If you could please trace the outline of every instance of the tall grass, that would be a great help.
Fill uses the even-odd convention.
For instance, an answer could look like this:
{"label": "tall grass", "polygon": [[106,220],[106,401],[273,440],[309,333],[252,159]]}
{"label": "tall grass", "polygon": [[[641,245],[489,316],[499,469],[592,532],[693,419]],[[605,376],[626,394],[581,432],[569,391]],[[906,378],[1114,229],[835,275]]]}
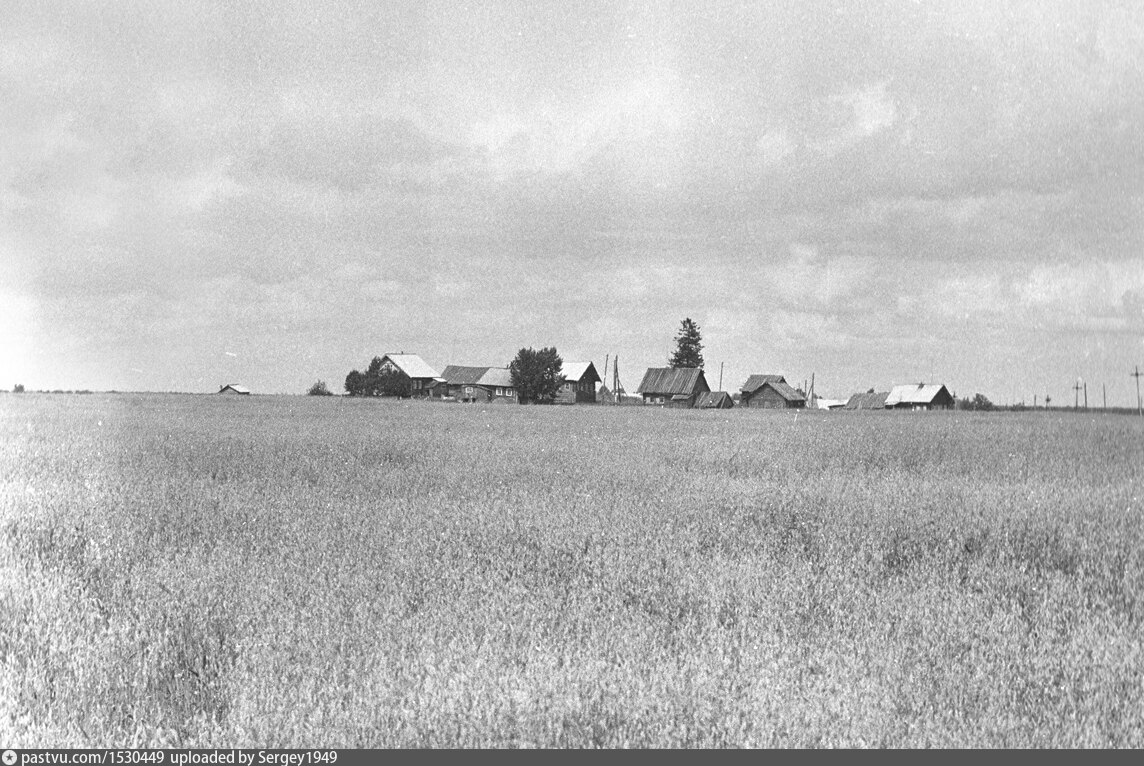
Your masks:
{"label": "tall grass", "polygon": [[147,395],[25,396],[0,398],[0,741],[12,746],[707,747],[867,746],[1144,747],[1144,536],[1141,523],[1144,428],[1135,418],[1035,413],[824,413],[692,412],[637,408],[486,407],[322,398]]}

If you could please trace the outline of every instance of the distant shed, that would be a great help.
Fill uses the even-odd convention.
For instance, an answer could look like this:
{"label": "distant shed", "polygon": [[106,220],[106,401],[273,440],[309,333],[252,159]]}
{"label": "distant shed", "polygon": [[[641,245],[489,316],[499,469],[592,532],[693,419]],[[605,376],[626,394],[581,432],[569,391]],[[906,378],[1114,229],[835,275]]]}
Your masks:
{"label": "distant shed", "polygon": [[236,395],[250,395],[250,390],[243,386],[235,384],[227,384],[222,386],[218,392],[218,394]]}
{"label": "distant shed", "polygon": [[872,392],[856,393],[849,398],[844,406],[845,410],[881,410],[885,409],[887,396],[888,398],[889,392]]}
{"label": "distant shed", "polygon": [[730,394],[724,391],[718,391],[716,392],[704,392],[697,395],[694,404],[694,408],[699,409],[729,409],[734,407],[734,403]]}

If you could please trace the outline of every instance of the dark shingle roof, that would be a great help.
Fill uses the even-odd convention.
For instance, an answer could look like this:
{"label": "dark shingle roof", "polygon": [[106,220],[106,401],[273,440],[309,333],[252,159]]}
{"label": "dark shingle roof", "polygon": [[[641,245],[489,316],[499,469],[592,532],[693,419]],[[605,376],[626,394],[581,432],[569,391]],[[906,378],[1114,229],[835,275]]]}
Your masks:
{"label": "dark shingle roof", "polygon": [[724,409],[733,407],[734,403],[729,393],[721,391],[717,392],[704,392],[697,395],[694,405],[696,409]]}
{"label": "dark shingle roof", "polygon": [[637,389],[637,393],[644,394],[673,395],[680,394],[689,395],[699,389],[708,389],[702,370],[698,368],[648,368],[641,383]]}
{"label": "dark shingle roof", "polygon": [[784,377],[780,375],[770,374],[751,374],[740,390],[744,393],[751,394],[767,383],[785,383]]}
{"label": "dark shingle roof", "polygon": [[442,377],[451,385],[473,385],[478,383],[483,375],[491,368],[487,367],[470,367],[454,365],[448,365],[442,373]]}
{"label": "dark shingle roof", "polygon": [[767,381],[764,385],[771,387],[774,390],[784,399],[791,402],[804,401],[807,397],[783,381]]}
{"label": "dark shingle roof", "polygon": [[856,393],[851,396],[844,406],[844,409],[850,410],[869,409],[884,409],[887,396],[889,392],[868,392],[864,393]]}

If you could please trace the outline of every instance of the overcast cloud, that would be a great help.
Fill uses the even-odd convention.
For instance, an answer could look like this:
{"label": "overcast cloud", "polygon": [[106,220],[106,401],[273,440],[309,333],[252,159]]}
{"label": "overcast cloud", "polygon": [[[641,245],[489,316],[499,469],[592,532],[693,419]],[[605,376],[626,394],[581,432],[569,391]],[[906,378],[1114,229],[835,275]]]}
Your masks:
{"label": "overcast cloud", "polygon": [[665,365],[682,317],[693,317],[703,329],[709,381],[735,391],[751,372],[781,373],[799,385],[814,372],[819,393],[830,397],[924,379],[1005,402],[1039,396],[1070,403],[1077,377],[1089,382],[1090,405],[1104,384],[1111,404],[1136,404],[1131,368],[1144,362],[1144,6],[1137,2],[688,2],[666,3],[45,2],[0,6],[0,387],[207,391],[231,381],[260,392],[301,393],[318,378],[340,391],[346,373],[385,351],[417,352],[431,364],[506,365],[520,347],[555,345],[568,361],[620,356],[621,381],[633,391],[646,367]]}

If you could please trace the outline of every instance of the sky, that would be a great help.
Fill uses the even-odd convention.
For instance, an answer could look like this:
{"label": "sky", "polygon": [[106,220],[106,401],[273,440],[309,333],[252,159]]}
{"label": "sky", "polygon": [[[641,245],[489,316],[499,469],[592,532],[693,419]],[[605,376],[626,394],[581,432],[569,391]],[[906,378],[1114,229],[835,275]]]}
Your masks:
{"label": "sky", "polygon": [[997,403],[1074,402],[1076,382],[1087,385],[1090,405],[1136,406],[1134,366],[1144,366],[1144,4],[1137,2],[929,2],[543,2],[33,1],[0,6],[0,388],[213,392],[223,383],[245,384],[256,393],[303,393],[318,379],[340,393],[346,374],[385,352],[417,353],[439,371],[449,364],[506,366],[520,348],[554,346],[566,361],[618,359],[620,383],[633,392],[647,367],[665,366],[684,317],[700,325],[709,385],[734,392],[753,373],[777,373],[828,398],[920,381],[945,383],[958,397],[982,393]]}

